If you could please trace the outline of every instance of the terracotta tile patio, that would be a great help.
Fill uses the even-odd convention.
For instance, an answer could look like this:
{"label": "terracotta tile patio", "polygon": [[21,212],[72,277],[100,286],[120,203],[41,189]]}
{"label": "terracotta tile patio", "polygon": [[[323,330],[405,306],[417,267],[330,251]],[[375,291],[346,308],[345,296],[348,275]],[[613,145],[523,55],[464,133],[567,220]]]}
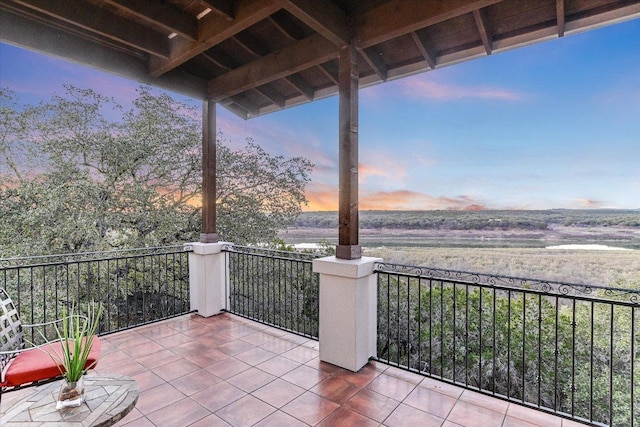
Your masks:
{"label": "terracotta tile patio", "polygon": [[572,427],[580,424],[430,379],[373,361],[356,374],[318,360],[318,342],[228,314],[222,314],[209,318],[188,315],[104,337],[102,358],[97,371],[128,375],[136,379],[141,391],[136,408],[117,426],[239,426],[281,427],[294,426],[379,426],[508,427],[517,426]]}

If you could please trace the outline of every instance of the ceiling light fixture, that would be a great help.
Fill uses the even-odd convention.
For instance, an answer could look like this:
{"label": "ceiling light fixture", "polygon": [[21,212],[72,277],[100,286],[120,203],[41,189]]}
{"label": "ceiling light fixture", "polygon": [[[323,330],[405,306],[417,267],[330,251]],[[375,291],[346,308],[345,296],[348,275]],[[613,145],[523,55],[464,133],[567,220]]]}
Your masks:
{"label": "ceiling light fixture", "polygon": [[198,20],[202,19],[205,16],[211,12],[212,10],[211,8],[207,8],[201,12],[196,16]]}

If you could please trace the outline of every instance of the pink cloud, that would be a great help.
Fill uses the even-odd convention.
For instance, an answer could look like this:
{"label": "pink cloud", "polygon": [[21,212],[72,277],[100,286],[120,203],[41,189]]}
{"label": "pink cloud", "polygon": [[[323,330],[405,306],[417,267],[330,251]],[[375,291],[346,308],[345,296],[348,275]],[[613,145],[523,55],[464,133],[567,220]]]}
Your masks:
{"label": "pink cloud", "polygon": [[334,211],[338,210],[338,190],[337,186],[312,182],[306,189],[305,194],[309,202],[307,206],[302,209],[306,211]]}
{"label": "pink cloud", "polygon": [[404,95],[414,98],[422,98],[446,101],[453,100],[474,98],[485,99],[493,99],[511,101],[518,101],[522,100],[526,97],[521,93],[498,87],[484,86],[463,86],[438,82],[428,78],[427,76],[422,76],[408,81],[402,81],[400,84]]}
{"label": "pink cloud", "polygon": [[582,198],[577,200],[577,205],[581,207],[581,208],[594,209],[606,207],[606,202],[599,200],[584,198]]}
{"label": "pink cloud", "polygon": [[389,177],[389,173],[386,171],[378,167],[372,165],[360,163],[358,169],[359,179],[361,183],[366,181],[368,177],[373,176]]}
{"label": "pink cloud", "polygon": [[[399,191],[376,192],[361,194],[359,200],[359,209],[364,210],[477,210],[483,210],[487,208],[483,203],[468,196],[448,197],[442,197],[432,196],[422,193],[406,190],[397,190]],[[309,211],[320,210],[338,210],[338,187],[329,185],[312,183],[306,191],[306,195],[310,204],[303,210]]]}
{"label": "pink cloud", "polygon": [[464,210],[482,210],[486,208],[481,202],[474,200],[469,196],[447,197],[441,197],[432,196],[422,193],[406,190],[397,190],[399,191],[379,192],[370,193],[361,196],[359,202],[360,209],[365,210],[430,210],[441,209]]}
{"label": "pink cloud", "polygon": [[404,97],[415,99],[427,99],[439,101],[447,101],[465,99],[480,99],[509,101],[513,102],[526,100],[529,96],[525,93],[501,87],[484,85],[461,85],[439,81],[431,75],[427,74],[422,74],[416,76],[399,80],[386,85],[376,86],[363,91],[363,95],[371,99],[385,98],[389,96],[396,96],[400,94]]}

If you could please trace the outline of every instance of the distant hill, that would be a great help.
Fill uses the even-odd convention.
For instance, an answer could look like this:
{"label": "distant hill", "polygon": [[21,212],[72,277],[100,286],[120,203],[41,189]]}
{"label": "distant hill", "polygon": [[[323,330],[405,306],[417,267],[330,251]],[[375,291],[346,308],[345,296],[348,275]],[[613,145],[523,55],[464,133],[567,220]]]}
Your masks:
{"label": "distant hill", "polygon": [[[553,226],[574,227],[640,227],[640,209],[623,210],[611,209],[585,210],[555,209],[551,210],[497,210],[463,211],[444,210],[438,211],[359,211],[360,229],[448,230],[546,230]],[[338,213],[334,211],[317,211],[315,212],[303,212],[296,222],[295,227],[314,228],[338,228]]]}

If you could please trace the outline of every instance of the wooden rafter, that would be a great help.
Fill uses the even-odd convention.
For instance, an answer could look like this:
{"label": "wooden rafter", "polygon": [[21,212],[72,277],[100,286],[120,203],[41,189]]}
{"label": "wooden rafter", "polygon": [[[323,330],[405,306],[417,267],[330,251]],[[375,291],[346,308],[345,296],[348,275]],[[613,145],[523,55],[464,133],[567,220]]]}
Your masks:
{"label": "wooden rafter", "polygon": [[309,100],[313,100],[315,95],[314,88],[301,77],[297,75],[291,75],[286,77],[285,76],[285,80],[295,89],[303,95]]}
{"label": "wooden rafter", "polygon": [[423,57],[427,63],[430,69],[435,69],[437,63],[435,54],[432,53],[429,45],[429,41],[422,31],[411,32],[411,37],[413,38],[414,42],[420,51]]}
{"label": "wooden rafter", "polygon": [[[359,16],[356,25],[356,36],[359,48],[366,48],[438,23],[472,12],[477,9],[501,2],[502,0],[423,0],[419,1],[392,1],[381,5],[370,10]],[[393,15],[393,19],[388,18]]]}
{"label": "wooden rafter", "polygon": [[258,116],[260,113],[260,107],[250,100],[243,94],[239,94],[231,97],[230,98],[233,102],[243,109],[251,116]]}
{"label": "wooden rafter", "polygon": [[279,93],[278,91],[274,90],[271,86],[267,85],[263,85],[255,88],[256,91],[267,99],[272,103],[276,105],[280,108],[284,108],[286,104],[286,98]]}
{"label": "wooden rafter", "polygon": [[230,71],[233,67],[230,65],[232,61],[228,58],[225,58],[220,55],[216,55],[215,57],[205,53],[205,54],[200,55],[201,57],[217,67],[222,69],[226,72]]}
{"label": "wooden rafter", "polygon": [[147,0],[103,0],[106,4],[110,4],[120,9],[125,11],[141,20],[151,23],[164,28],[167,33],[175,33],[180,36],[193,41],[197,40],[198,32],[198,22],[196,17],[187,13],[181,9],[167,3],[162,3],[150,2]]}
{"label": "wooden rafter", "polygon": [[287,47],[240,67],[214,79],[209,82],[209,95],[213,100],[217,100],[238,94],[244,91],[299,72],[313,66],[321,64],[337,57],[338,52],[333,44],[320,35],[316,34]]}
{"label": "wooden rafter", "polygon": [[339,72],[337,68],[338,67],[333,66],[329,63],[325,63],[318,66],[317,69],[319,69],[332,83],[337,85],[339,82]]}
{"label": "wooden rafter", "polygon": [[278,19],[276,15],[271,15],[268,19],[271,23],[282,35],[290,40],[300,40],[305,38],[305,34],[300,28],[296,27],[290,23],[282,22],[282,19]]}
{"label": "wooden rafter", "polygon": [[157,79],[149,78],[145,59],[112,49],[100,43],[78,38],[74,34],[56,29],[48,25],[20,16],[10,9],[6,8],[4,3],[0,3],[0,40],[35,51],[64,58],[79,63],[90,64],[94,67],[131,79],[181,93],[197,99],[205,99],[207,92],[207,84],[205,80],[179,72],[170,72]]}
{"label": "wooden rafter", "polygon": [[[541,41],[640,17],[640,0],[549,0],[542,5],[532,1],[498,0],[137,0],[0,0],[0,41],[55,55],[202,99],[213,93],[219,103],[244,117],[262,114],[336,93],[339,89],[338,52],[346,46],[354,47],[360,56],[360,84],[369,85],[507,50]],[[212,13],[203,13],[207,7]]]}
{"label": "wooden rafter", "polygon": [[485,13],[483,9],[478,9],[473,11],[473,15],[481,39],[487,55],[491,55],[492,51],[492,35],[488,26]]}
{"label": "wooden rafter", "polygon": [[248,53],[255,57],[259,57],[264,56],[270,53],[266,47],[262,42],[255,38],[247,34],[240,33],[233,37],[232,38],[238,45]]}
{"label": "wooden rafter", "polygon": [[235,103],[230,99],[226,99],[226,100],[220,102],[219,104],[223,106],[227,109],[245,120],[250,118],[248,111],[243,108],[237,104]]}
{"label": "wooden rafter", "polygon": [[345,13],[332,2],[328,1],[308,0],[283,0],[283,8],[296,17],[330,41],[340,47],[349,43],[351,34],[350,33],[349,19]]}
{"label": "wooden rafter", "polygon": [[216,14],[208,14],[201,19],[201,30],[198,41],[187,43],[174,42],[171,48],[171,54],[169,58],[164,60],[150,60],[150,76],[157,77],[168,71],[177,67],[197,55],[202,53],[272,14],[281,8],[279,1],[275,0],[238,0],[235,13],[235,17],[232,21],[228,21]]}
{"label": "wooden rafter", "polygon": [[388,73],[387,67],[382,57],[382,53],[381,53],[374,47],[366,49],[360,49],[360,54],[374,71],[382,81],[386,81]]}
{"label": "wooden rafter", "polygon": [[63,21],[97,35],[135,48],[161,58],[169,58],[169,40],[167,36],[154,31],[148,28],[116,15],[106,10],[84,2],[79,2],[72,0],[58,0],[54,2],[47,0],[15,0],[14,3]]}
{"label": "wooden rafter", "polygon": [[234,6],[232,0],[202,0],[212,11],[220,16],[225,20],[230,21],[234,19]]}

